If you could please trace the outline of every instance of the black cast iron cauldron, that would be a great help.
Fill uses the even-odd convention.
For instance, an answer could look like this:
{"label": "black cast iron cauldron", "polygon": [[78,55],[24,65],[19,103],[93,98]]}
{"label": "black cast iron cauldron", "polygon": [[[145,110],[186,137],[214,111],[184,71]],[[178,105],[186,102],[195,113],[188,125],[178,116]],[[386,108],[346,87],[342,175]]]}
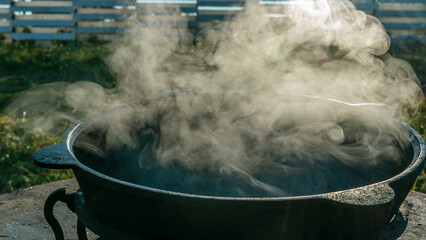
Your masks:
{"label": "black cast iron cauldron", "polygon": [[[72,168],[82,191],[88,207],[92,213],[115,226],[140,236],[155,239],[332,239],[355,239],[376,232],[384,227],[396,213],[424,165],[425,153],[425,143],[416,131],[404,123],[399,124],[409,131],[408,139],[410,143],[403,151],[402,167],[390,177],[368,182],[364,184],[330,192],[284,197],[250,197],[214,196],[173,191],[140,184],[133,180],[135,165],[127,164],[126,158],[132,158],[122,148],[113,160],[91,155],[78,148],[78,142],[88,138],[97,139],[100,146],[105,138],[96,127],[102,121],[109,121],[104,116],[114,116],[114,112],[131,105],[146,104],[175,96],[170,96],[142,100],[123,104],[82,119],[69,128],[59,144],[43,148],[34,153],[33,158],[36,164],[42,167],[59,169],[64,168]],[[297,96],[304,101],[315,101],[330,102],[333,106],[357,112],[365,109],[345,103],[315,97]]]}

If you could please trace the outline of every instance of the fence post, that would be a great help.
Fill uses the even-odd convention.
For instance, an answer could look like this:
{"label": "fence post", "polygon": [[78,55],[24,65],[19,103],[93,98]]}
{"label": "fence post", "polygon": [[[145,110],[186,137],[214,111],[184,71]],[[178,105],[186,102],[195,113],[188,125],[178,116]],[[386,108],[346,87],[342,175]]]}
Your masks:
{"label": "fence post", "polygon": [[375,8],[372,12],[373,16],[378,17],[377,15],[377,11],[380,6],[379,0],[374,0],[375,4],[376,4],[377,8]]}

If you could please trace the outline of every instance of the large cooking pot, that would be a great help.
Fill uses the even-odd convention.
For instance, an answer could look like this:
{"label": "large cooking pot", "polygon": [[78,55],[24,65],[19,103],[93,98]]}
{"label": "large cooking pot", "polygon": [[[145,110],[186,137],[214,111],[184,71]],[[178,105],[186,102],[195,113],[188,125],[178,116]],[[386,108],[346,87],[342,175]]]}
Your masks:
{"label": "large cooking pot", "polygon": [[[401,149],[402,157],[399,164],[379,169],[389,174],[374,176],[374,170],[364,176],[365,180],[355,181],[351,184],[337,185],[328,192],[313,192],[294,191],[292,196],[283,197],[254,195],[250,197],[227,195],[191,192],[180,188],[164,187],[144,181],[142,171],[132,159],[135,150],[130,147],[123,147],[98,155],[93,153],[104,147],[107,137],[101,128],[113,118],[120,118],[120,114],[126,113],[124,109],[142,105],[153,104],[177,97],[172,94],[165,96],[126,103],[89,116],[79,121],[69,128],[59,144],[42,148],[34,153],[33,158],[36,164],[42,167],[59,169],[72,168],[87,204],[88,209],[98,217],[138,236],[156,239],[326,239],[354,239],[377,232],[387,224],[397,212],[399,208],[424,165],[425,153],[425,143],[419,134],[405,123],[397,123],[407,131],[406,141],[410,143]],[[369,107],[353,105],[328,99],[303,96],[292,96],[290,101],[319,102],[330,103],[333,109],[344,109],[357,115],[364,111],[371,111]],[[138,139],[142,148],[150,141],[146,134],[141,134]],[[183,178],[199,173],[189,171],[183,173]],[[166,178],[175,178],[175,182],[181,181],[178,175],[171,174]],[[85,148],[83,143],[88,141],[93,144]],[[343,170],[349,173],[357,170],[348,168]],[[295,181],[303,181],[303,178],[295,178]],[[363,124],[353,120],[355,124]]]}

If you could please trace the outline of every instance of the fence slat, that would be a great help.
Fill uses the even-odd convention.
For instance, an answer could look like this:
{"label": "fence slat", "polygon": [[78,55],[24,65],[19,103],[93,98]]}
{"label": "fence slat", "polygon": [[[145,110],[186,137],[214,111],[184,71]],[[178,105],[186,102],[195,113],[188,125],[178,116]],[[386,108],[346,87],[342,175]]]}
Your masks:
{"label": "fence slat", "polygon": [[217,15],[213,14],[211,15],[199,15],[198,17],[198,21],[223,21],[231,18],[236,15],[228,15],[230,14],[224,15]]}
{"label": "fence slat", "polygon": [[173,7],[169,7],[165,6],[159,7],[154,7],[152,6],[146,7],[142,5],[141,7],[137,7],[136,10],[137,13],[146,14],[171,14],[179,12],[182,13],[197,13],[197,8],[195,7],[177,7],[179,8]]}
{"label": "fence slat", "polygon": [[167,25],[167,21],[163,21],[159,22],[155,20],[140,20],[139,23],[144,24],[141,26],[145,25],[153,28],[160,27],[164,27],[164,25],[170,26],[182,26],[186,25],[189,28],[195,28],[198,26],[198,22],[196,21],[169,21]]}
{"label": "fence slat", "polygon": [[12,28],[8,26],[0,26],[0,33],[8,33],[12,32]]}
{"label": "fence slat", "polygon": [[392,41],[402,41],[413,40],[417,40],[426,41],[426,35],[420,35],[416,36],[410,35],[399,35],[397,36],[390,36]]}
{"label": "fence slat", "polygon": [[75,25],[73,20],[11,20],[11,25],[14,26],[29,26],[48,27],[72,27]]}
{"label": "fence slat", "polygon": [[135,2],[137,1],[127,0],[74,0],[73,2],[73,6],[86,7],[109,7],[120,6],[135,5]]}
{"label": "fence slat", "polygon": [[112,34],[121,33],[125,32],[126,29],[125,28],[115,27],[76,27],[75,29],[75,33],[86,34]]}
{"label": "fence slat", "polygon": [[74,16],[74,20],[78,20],[97,21],[104,21],[105,19],[124,20],[132,15],[130,14],[107,14],[89,13],[76,13]]}
{"label": "fence slat", "polygon": [[379,3],[409,3],[407,4],[414,3],[426,3],[426,0],[378,0]]}
{"label": "fence slat", "polygon": [[228,0],[223,1],[219,0],[213,1],[205,0],[198,0],[198,6],[209,6],[213,7],[222,6],[243,6],[245,2],[246,1],[236,0],[232,1]]}
{"label": "fence slat", "polygon": [[193,5],[197,4],[197,0],[137,0],[137,3],[140,4],[178,4]]}
{"label": "fence slat", "polygon": [[416,30],[426,30],[426,23],[383,23],[383,25],[386,29],[399,30],[409,29]]}
{"label": "fence slat", "polygon": [[354,4],[357,9],[362,10],[377,10],[379,6],[377,3],[356,3]]}
{"label": "fence slat", "polygon": [[[176,34],[167,34],[149,35],[136,34],[132,36],[135,37],[133,38],[140,40],[149,40],[162,41],[175,40],[177,36]],[[180,40],[194,41],[194,35],[192,34],[184,34],[182,35],[178,35],[179,39]]]}
{"label": "fence slat", "polygon": [[0,4],[5,5],[9,5],[11,2],[11,0],[0,0]]}
{"label": "fence slat", "polygon": [[10,19],[11,18],[10,13],[0,13],[0,19]]}
{"label": "fence slat", "polygon": [[426,17],[426,10],[379,10],[377,13],[377,17]]}
{"label": "fence slat", "polygon": [[20,12],[20,11],[24,12],[43,13],[70,13],[74,11],[74,8],[72,7],[68,7],[58,6],[60,7],[48,6],[11,6],[10,9],[11,12]]}
{"label": "fence slat", "polygon": [[75,34],[71,33],[11,33],[11,39],[16,40],[75,40]]}

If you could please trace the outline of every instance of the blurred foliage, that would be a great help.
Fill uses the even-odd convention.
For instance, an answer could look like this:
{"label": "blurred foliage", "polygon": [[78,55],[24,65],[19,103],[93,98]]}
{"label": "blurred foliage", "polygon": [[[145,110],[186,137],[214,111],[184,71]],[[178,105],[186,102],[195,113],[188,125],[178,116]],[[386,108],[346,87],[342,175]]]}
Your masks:
{"label": "blurred foliage", "polygon": [[[106,47],[95,39],[91,39],[92,43],[84,42],[55,42],[50,46],[21,43],[4,44],[0,45],[0,111],[24,90],[41,84],[60,81],[73,82],[83,80],[92,81],[100,84],[104,87],[110,88],[115,86],[115,79],[103,60],[109,53]],[[42,135],[36,135],[22,128],[21,124],[25,119],[14,119],[4,115],[0,115],[0,193],[12,191],[18,188],[26,187],[51,181],[73,177],[72,170],[54,170],[40,168],[33,163],[31,156],[39,148],[57,143],[61,138]],[[393,43],[389,51],[391,55],[407,60],[413,67],[422,83],[426,83],[426,42],[408,41]],[[413,115],[408,123],[414,128],[425,138],[426,103],[422,103],[419,113]],[[426,173],[424,169],[416,184],[416,191],[426,192]]]}
{"label": "blurred foliage", "polygon": [[5,44],[0,46],[0,111],[10,102],[12,98],[22,91],[40,84],[63,81],[68,82],[74,82],[83,80],[95,82],[100,84],[104,87],[110,88],[115,85],[115,79],[107,66],[103,60],[108,53],[107,48],[100,44],[96,45],[85,43],[72,42],[72,43],[63,42],[48,46],[43,45],[35,46],[25,41],[23,43]]}
{"label": "blurred foliage", "polygon": [[4,115],[0,115],[0,193],[5,192],[12,191],[19,188],[28,187],[46,182],[47,182],[70,178],[74,176],[71,170],[59,170],[47,169],[36,166],[31,159],[32,154],[38,149],[42,147],[58,143],[61,139],[58,137],[52,137],[40,135],[35,135],[23,128],[18,124],[26,119],[12,119]]}
{"label": "blurred foliage", "polygon": [[[422,104],[421,104],[419,112],[408,121],[407,123],[415,129],[421,135],[423,139],[426,139],[425,129],[426,121],[426,99],[425,97]],[[426,164],[422,172],[418,178],[416,183],[414,187],[414,190],[426,193]]]}
{"label": "blurred foliage", "polygon": [[[426,41],[406,40],[408,41],[393,42],[388,52],[393,56],[400,58],[405,60],[411,64],[419,79],[422,85],[424,93],[426,90]],[[410,119],[407,123],[411,126],[425,139],[426,136],[425,132],[426,120],[426,104],[425,102],[426,98],[424,98],[422,103],[420,106],[419,111],[412,115]],[[418,191],[426,193],[426,165],[418,178],[414,188]]]}
{"label": "blurred foliage", "polygon": [[87,42],[94,44],[99,44],[100,42],[98,38],[98,35],[94,34],[90,34],[87,40]]}
{"label": "blurred foliage", "polygon": [[422,84],[424,92],[426,89],[426,41],[410,40],[405,41],[392,42],[391,46],[388,52],[393,56],[400,58],[405,60],[411,64],[418,77]]}
{"label": "blurred foliage", "polygon": [[[100,83],[103,87],[112,88],[115,84],[115,79],[103,60],[108,53],[105,46],[100,44],[65,42],[55,42],[51,45],[35,45],[27,41],[0,45],[0,114],[7,105],[24,90],[43,84],[53,82],[73,82],[84,80]],[[20,124],[26,119],[13,119],[9,116],[0,115],[0,193],[12,191],[19,188],[31,186],[47,182],[73,177],[72,170],[54,170],[41,168],[35,165],[32,160],[32,155],[37,149],[60,142],[60,136],[36,135],[23,128]]]}

